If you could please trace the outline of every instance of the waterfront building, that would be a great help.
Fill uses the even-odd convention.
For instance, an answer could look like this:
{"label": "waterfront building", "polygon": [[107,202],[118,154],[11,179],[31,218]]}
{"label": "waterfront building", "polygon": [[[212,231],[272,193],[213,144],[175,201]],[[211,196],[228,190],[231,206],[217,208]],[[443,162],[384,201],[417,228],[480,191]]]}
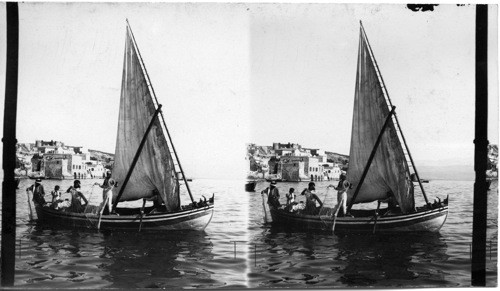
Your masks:
{"label": "waterfront building", "polygon": [[90,162],[90,157],[85,154],[74,154],[70,157],[72,157],[70,166],[71,168],[71,172],[73,176],[74,179],[82,179],[91,178],[91,176],[89,172],[89,166],[86,162]]}
{"label": "waterfront building", "polygon": [[288,156],[286,157],[282,157],[281,159],[282,179],[286,181],[294,182],[303,181],[308,181],[308,176],[306,170],[309,163],[309,157],[303,156]]}
{"label": "waterfront building", "polygon": [[308,172],[308,177],[309,175],[311,181],[321,181],[324,179],[323,170],[323,166],[319,163],[319,159],[316,157],[309,157]]}
{"label": "waterfront building", "polygon": [[64,143],[60,141],[56,141],[52,140],[50,141],[36,140],[35,142],[35,146],[38,147],[43,147],[47,146],[54,147],[64,147]]}
{"label": "waterfront building", "polygon": [[324,163],[323,166],[324,180],[338,180],[340,177],[341,172],[342,172],[340,167],[339,164],[329,163]]}
{"label": "waterfront building", "polygon": [[274,142],[272,146],[258,146],[254,144],[247,144],[247,158],[249,162],[248,175],[253,177],[261,173],[268,179],[282,179],[286,181],[307,181],[311,180],[316,181],[331,180],[338,179],[342,170],[338,163],[343,162],[347,156],[325,151],[317,148],[304,148],[300,145],[295,143],[280,143]]}
{"label": "waterfront building", "polygon": [[101,162],[90,160],[92,161],[85,163],[87,164],[88,172],[91,178],[97,178],[95,179],[101,178],[105,178],[106,170]]}
{"label": "waterfront building", "polygon": [[281,173],[280,160],[280,158],[278,157],[271,157],[268,162],[268,173],[271,175]]}
{"label": "waterfront building", "polygon": [[48,179],[71,179],[72,177],[69,164],[71,163],[71,154],[52,153],[48,153],[43,156],[43,169],[44,177]]}
{"label": "waterfront building", "polygon": [[112,154],[99,152],[100,156],[92,158],[92,154],[87,148],[79,146],[65,146],[63,142],[59,141],[52,141],[36,140],[35,143],[18,143],[16,146],[16,175],[24,176],[25,175],[34,178],[42,177],[50,179],[82,179],[96,177],[100,178],[106,173],[105,164],[111,163],[113,159]]}
{"label": "waterfront building", "polygon": [[302,147],[299,144],[291,143],[284,144],[280,143],[273,143],[273,148],[274,150],[285,149],[299,149]]}
{"label": "waterfront building", "polygon": [[88,151],[83,151],[79,150],[80,153],[76,154],[72,147],[65,148],[59,145],[48,145],[43,144],[40,140],[36,142],[43,146],[34,148],[39,151],[31,158],[31,172],[37,173],[37,175],[50,179],[82,179],[91,178],[92,176],[89,172],[90,155]]}
{"label": "waterfront building", "polygon": [[33,155],[31,159],[31,167],[33,172],[38,172],[43,171],[43,158],[41,154],[37,153]]}

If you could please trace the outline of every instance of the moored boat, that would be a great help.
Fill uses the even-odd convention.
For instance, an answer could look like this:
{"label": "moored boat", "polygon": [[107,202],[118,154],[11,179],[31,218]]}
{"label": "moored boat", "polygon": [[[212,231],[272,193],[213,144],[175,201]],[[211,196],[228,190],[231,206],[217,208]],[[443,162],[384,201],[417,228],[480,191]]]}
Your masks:
{"label": "moored boat", "polygon": [[[214,209],[214,197],[195,201],[176,152],[163,115],[131,29],[127,20],[126,40],[118,125],[114,164],[111,178],[113,182],[105,186],[113,189],[112,212],[105,214],[102,207],[87,205],[82,213],[72,212],[66,209],[56,210],[48,206],[35,205],[39,223],[47,225],[59,225],[72,227],[117,230],[203,230],[210,222]],[[116,207],[119,202],[143,200],[142,207]],[[181,205],[180,190],[181,185],[185,186],[191,202],[186,205]],[[146,200],[155,200],[155,205],[146,207]]]}
{"label": "moored boat", "polygon": [[[415,173],[414,173],[410,175],[410,177],[412,181],[413,182],[414,182],[418,183],[419,181],[416,177]],[[427,179],[420,179],[420,182],[423,183],[429,183],[429,180]]]}
{"label": "moored boat", "polygon": [[254,192],[255,190],[255,189],[257,182],[255,181],[247,181],[245,184],[245,191],[248,192]]}
{"label": "moored boat", "polygon": [[[362,24],[361,23],[358,53],[358,59],[349,162],[347,177],[354,189],[347,191],[347,214],[337,217],[338,209],[322,207],[317,215],[302,213],[301,210],[291,212],[282,207],[278,208],[269,207],[273,223],[290,229],[323,230],[339,232],[438,232],[445,222],[448,214],[448,198],[438,201],[433,204],[429,203],[426,193],[395,113],[395,108],[391,101]],[[413,175],[416,179],[426,204],[421,207],[415,207]],[[351,209],[356,204],[374,202],[378,201],[377,209]],[[380,209],[381,202],[388,202],[388,207]]]}

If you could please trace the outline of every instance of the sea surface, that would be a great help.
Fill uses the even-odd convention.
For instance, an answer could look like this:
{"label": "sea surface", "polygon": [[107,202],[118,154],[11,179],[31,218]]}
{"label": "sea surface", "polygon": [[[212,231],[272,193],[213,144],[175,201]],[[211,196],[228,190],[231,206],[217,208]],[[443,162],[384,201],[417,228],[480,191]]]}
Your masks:
{"label": "sea surface", "polygon": [[[23,288],[149,288],[243,288],[247,286],[247,247],[242,244],[236,246],[236,254],[233,241],[247,241],[248,201],[243,188],[243,182],[238,181],[208,180],[194,180],[189,184],[194,197],[197,201],[203,194],[208,198],[215,194],[215,211],[211,222],[204,232],[188,231],[170,232],[166,234],[154,233],[98,232],[94,230],[72,230],[38,225],[29,222],[29,208],[27,203],[26,188],[32,184],[33,180],[21,180],[17,194],[17,233],[15,286]],[[103,180],[82,180],[82,193],[91,198],[89,203],[98,205],[102,200],[102,190],[92,184]],[[49,193],[58,184],[64,192],[72,184],[71,180],[43,180],[45,192]],[[181,197],[181,202],[190,202],[184,193]],[[45,200],[51,201],[50,193]]]}
{"label": "sea surface", "polygon": [[[260,191],[270,183],[259,181],[255,192],[244,192],[244,181],[194,180],[190,184],[195,199],[215,193],[215,211],[212,221],[204,232],[134,233],[63,229],[51,226],[41,226],[29,221],[29,209],[25,190],[34,180],[21,180],[17,194],[17,229],[15,286],[21,288],[213,288],[316,288],[389,287],[393,288],[414,287],[470,287],[470,248],[472,240],[472,211],[473,181],[433,181],[424,185],[429,199],[450,197],[450,211],[445,226],[437,234],[357,235],[338,236],[326,233],[290,233],[264,224]],[[489,193],[488,217],[487,286],[497,286],[498,188],[495,180]],[[91,184],[103,180],[82,180],[82,192],[96,205],[101,202],[101,189]],[[336,193],[326,188],[330,182],[317,182],[318,196],[329,205],[334,204]],[[282,203],[286,202],[284,195],[291,186],[299,193],[308,183],[278,183]],[[57,183],[64,191],[72,184],[71,180],[44,180],[43,184],[48,194]],[[424,204],[420,192],[416,191],[417,205]],[[181,197],[188,203],[185,193]]]}
{"label": "sea surface", "polygon": [[[251,261],[249,273],[249,286],[256,288],[341,288],[366,287],[389,288],[418,287],[464,287],[471,286],[471,260],[473,193],[473,181],[450,181],[434,180],[423,186],[431,203],[437,197],[443,199],[449,196],[449,214],[445,224],[439,233],[419,234],[378,234],[337,236],[333,234],[315,233],[290,233],[265,224],[263,218],[261,191],[270,184],[262,181],[256,186],[256,192],[250,194],[249,232],[253,245],[248,257]],[[487,232],[487,286],[497,286],[498,199],[498,183],[494,180],[488,193]],[[329,184],[337,184],[333,182],[316,182],[316,189],[319,197],[328,206],[336,204],[336,193],[333,189],[327,190]],[[281,204],[286,202],[285,195],[290,188],[294,188],[299,200],[305,200],[299,193],[308,186],[306,181],[296,183],[278,183]],[[423,196],[416,186],[415,194],[416,206],[424,205]],[[376,203],[362,208],[376,207]]]}

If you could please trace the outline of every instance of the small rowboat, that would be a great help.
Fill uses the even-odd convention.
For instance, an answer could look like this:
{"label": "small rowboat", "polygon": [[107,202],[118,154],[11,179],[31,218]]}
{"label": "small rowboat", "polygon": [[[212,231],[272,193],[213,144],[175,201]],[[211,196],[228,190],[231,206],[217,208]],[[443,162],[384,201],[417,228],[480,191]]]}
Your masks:
{"label": "small rowboat", "polygon": [[254,192],[255,190],[255,189],[257,182],[255,181],[247,181],[245,185],[245,191],[248,192]]}

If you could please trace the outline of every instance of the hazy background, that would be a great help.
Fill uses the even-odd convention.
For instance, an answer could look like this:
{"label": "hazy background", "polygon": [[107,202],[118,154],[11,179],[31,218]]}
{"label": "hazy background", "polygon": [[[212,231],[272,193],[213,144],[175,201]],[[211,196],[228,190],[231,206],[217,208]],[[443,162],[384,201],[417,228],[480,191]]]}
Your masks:
{"label": "hazy background", "polygon": [[[308,147],[349,154],[349,150],[360,19],[362,21],[416,163],[423,170],[454,172],[456,177],[473,174],[475,25],[475,6],[439,5],[431,12],[413,12],[403,5],[291,4],[163,3],[20,3],[20,37],[17,140],[21,142],[33,142],[37,139],[62,141],[68,144],[114,153],[125,40],[125,18],[129,20],[164,114],[175,145],[188,176],[212,178],[243,178],[248,167],[244,159],[246,142],[269,146],[274,142],[296,142]],[[497,6],[490,9],[490,90],[489,143],[498,143]],[[5,17],[0,18],[0,68],[5,68]],[[4,95],[5,70],[0,70],[0,91]],[[5,2],[0,7],[0,14],[5,15]]]}

